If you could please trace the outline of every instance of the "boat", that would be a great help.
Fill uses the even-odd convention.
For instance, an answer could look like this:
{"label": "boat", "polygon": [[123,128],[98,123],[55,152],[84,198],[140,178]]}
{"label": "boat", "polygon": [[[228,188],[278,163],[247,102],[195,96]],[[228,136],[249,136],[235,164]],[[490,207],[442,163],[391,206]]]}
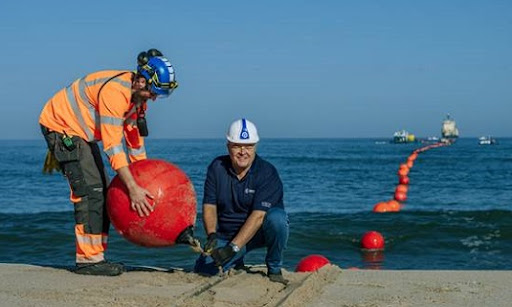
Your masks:
{"label": "boat", "polygon": [[414,134],[410,134],[408,131],[404,130],[399,130],[401,131],[397,131],[394,133],[392,142],[395,143],[411,143],[416,141],[415,136]]}
{"label": "boat", "polygon": [[496,139],[495,139],[490,136],[483,136],[478,139],[479,146],[480,145],[496,145],[497,143]]}
{"label": "boat", "polygon": [[441,142],[450,144],[455,142],[458,138],[459,137],[459,133],[455,120],[450,117],[450,113],[449,115],[448,113],[445,119],[442,124],[442,133]]}

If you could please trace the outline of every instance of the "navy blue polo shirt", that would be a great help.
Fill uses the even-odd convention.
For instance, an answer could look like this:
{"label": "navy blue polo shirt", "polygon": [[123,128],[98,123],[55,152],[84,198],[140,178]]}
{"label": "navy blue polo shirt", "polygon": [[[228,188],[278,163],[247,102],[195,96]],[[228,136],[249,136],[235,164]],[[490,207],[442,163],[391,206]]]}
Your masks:
{"label": "navy blue polo shirt", "polygon": [[228,238],[232,238],[239,230],[253,210],[259,210],[266,211],[273,207],[284,208],[283,199],[283,186],[277,171],[273,165],[256,155],[253,163],[246,176],[239,181],[232,166],[229,155],[216,157],[208,167],[204,188],[203,204],[211,204],[217,206],[217,233]]}

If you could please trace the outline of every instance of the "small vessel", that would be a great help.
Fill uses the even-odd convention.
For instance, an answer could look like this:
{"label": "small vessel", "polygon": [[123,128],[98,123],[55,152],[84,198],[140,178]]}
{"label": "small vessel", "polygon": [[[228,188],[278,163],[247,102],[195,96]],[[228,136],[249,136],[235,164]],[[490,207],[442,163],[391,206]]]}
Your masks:
{"label": "small vessel", "polygon": [[450,113],[449,115],[448,113],[445,119],[442,124],[442,135],[441,142],[446,143],[450,143],[450,144],[455,142],[459,136],[459,133],[455,120],[450,117]]}
{"label": "small vessel", "polygon": [[496,145],[497,143],[496,139],[495,139],[490,136],[483,136],[478,139],[479,146],[480,145]]}
{"label": "small vessel", "polygon": [[410,134],[408,131],[404,130],[399,130],[401,131],[397,131],[394,133],[392,142],[395,143],[411,143],[416,141],[415,136],[414,134]]}

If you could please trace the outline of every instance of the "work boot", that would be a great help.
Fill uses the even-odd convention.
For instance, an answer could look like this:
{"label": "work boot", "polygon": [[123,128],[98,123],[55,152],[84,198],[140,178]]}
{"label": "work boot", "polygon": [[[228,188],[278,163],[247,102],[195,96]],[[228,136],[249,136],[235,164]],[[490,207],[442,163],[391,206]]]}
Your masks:
{"label": "work boot", "polygon": [[270,281],[280,283],[284,285],[287,285],[289,282],[290,281],[284,278],[281,271],[277,272],[279,273],[268,273],[267,275]]}
{"label": "work boot", "polygon": [[121,264],[109,262],[105,261],[94,263],[77,263],[74,273],[78,274],[87,275],[111,276],[116,276],[122,274],[124,271],[124,266]]}

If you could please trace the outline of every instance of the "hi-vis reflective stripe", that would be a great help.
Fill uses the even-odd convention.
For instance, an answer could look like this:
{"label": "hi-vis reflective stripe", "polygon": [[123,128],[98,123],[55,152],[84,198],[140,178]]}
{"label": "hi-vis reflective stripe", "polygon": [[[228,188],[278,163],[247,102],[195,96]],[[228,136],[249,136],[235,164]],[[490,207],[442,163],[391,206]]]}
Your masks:
{"label": "hi-vis reflective stripe", "polygon": [[106,124],[118,126],[122,126],[125,119],[113,117],[107,116],[101,116],[100,121],[102,124]]}
{"label": "hi-vis reflective stripe", "polygon": [[103,252],[99,253],[96,255],[87,256],[77,252],[76,255],[76,263],[96,263],[105,260]]}
{"label": "hi-vis reflective stripe", "polygon": [[[76,82],[78,82],[78,95],[83,104],[87,107],[92,120],[94,121],[96,130],[100,130],[100,125],[103,121],[104,117],[100,118],[98,111],[94,107],[87,97],[86,92],[87,87],[96,85],[101,84],[108,81],[117,83],[124,87],[131,89],[131,83],[117,78],[112,79],[108,78],[100,78],[90,81],[86,81],[83,77],[66,88],[66,95],[73,111],[82,129],[87,136],[87,141],[94,141],[94,135],[87,126],[84,119],[82,114],[79,108],[78,102],[74,94],[73,87]],[[107,118],[104,123],[113,124]],[[116,126],[118,121],[112,121]],[[122,119],[118,119],[120,120],[122,126]]]}
{"label": "hi-vis reflective stripe", "polygon": [[142,146],[138,149],[128,148],[128,150],[129,154],[134,155],[134,156],[146,153],[145,147],[143,146]]}
{"label": "hi-vis reflective stripe", "polygon": [[108,241],[108,237],[98,236],[95,235],[94,237],[90,235],[86,235],[78,236],[77,234],[76,239],[77,243],[82,244],[93,245],[102,245]]}
{"label": "hi-vis reflective stripe", "polygon": [[124,152],[123,145],[121,144],[116,146],[115,146],[107,150],[104,150],[105,153],[110,157],[114,156],[114,155],[119,153]]}
{"label": "hi-vis reflective stripe", "polygon": [[82,115],[79,108],[78,103],[75,96],[72,88],[75,83],[76,82],[74,82],[66,88],[66,94],[67,98],[70,103],[72,109],[82,129],[87,136],[87,141],[91,142],[94,138],[93,134],[91,132],[88,128]]}
{"label": "hi-vis reflective stripe", "polygon": [[85,233],[84,226],[83,224],[75,224],[76,250],[76,263],[93,263],[105,260],[104,259],[104,252],[107,245],[108,235],[104,233],[100,234],[91,234]]}
{"label": "hi-vis reflective stripe", "polygon": [[85,92],[87,85],[87,84],[83,78],[80,78],[78,82],[79,90],[79,94],[81,98],[82,101],[85,102],[86,107],[89,109],[90,115],[93,120],[95,123],[95,128],[96,130],[100,129],[99,114],[98,112],[89,101],[86,95],[85,96]]}

